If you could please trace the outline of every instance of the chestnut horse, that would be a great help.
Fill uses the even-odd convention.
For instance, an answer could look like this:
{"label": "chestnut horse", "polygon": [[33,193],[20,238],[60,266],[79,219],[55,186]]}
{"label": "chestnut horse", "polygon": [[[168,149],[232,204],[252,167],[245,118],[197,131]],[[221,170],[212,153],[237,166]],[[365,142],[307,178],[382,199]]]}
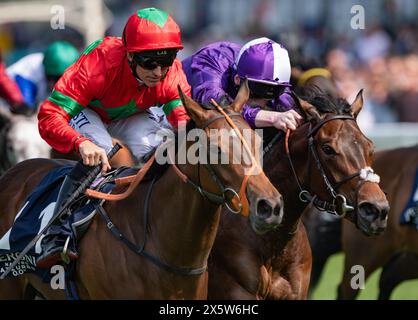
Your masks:
{"label": "chestnut horse", "polygon": [[340,299],[355,299],[359,291],[351,288],[350,283],[351,277],[350,270],[353,265],[363,265],[365,279],[377,269],[384,266],[379,284],[382,290],[379,295],[379,299],[388,299],[393,288],[402,281],[418,277],[417,267],[418,263],[418,232],[414,225],[400,225],[399,221],[411,194],[413,184],[416,171],[418,167],[418,146],[403,148],[381,151],[376,154],[374,167],[381,178],[382,189],[387,193],[391,206],[387,228],[383,236],[376,238],[367,238],[349,225],[342,223],[342,249],[345,254],[344,272],[338,295]]}
{"label": "chestnut horse", "polygon": [[[144,249],[154,260],[139,255],[113,236],[104,222],[97,214],[79,246],[80,256],[76,269],[76,282],[81,299],[205,299],[207,295],[207,260],[214,241],[219,221],[222,202],[232,207],[237,201],[229,201],[229,195],[239,194],[241,203],[248,199],[249,215],[255,227],[268,225],[277,226],[282,220],[282,198],[262,171],[250,177],[245,164],[216,164],[203,167],[198,163],[191,164],[187,158],[186,164],[170,165],[160,179],[155,182],[151,193],[150,182],[141,183],[127,199],[104,203],[103,207],[113,221],[130,241],[144,245]],[[14,217],[26,197],[48,171],[61,165],[64,161],[38,159],[23,162],[9,170],[0,180],[0,185],[5,186],[0,193],[0,231],[3,235],[12,225]],[[232,127],[242,146],[246,146],[252,161],[251,168],[259,166],[254,157],[256,148],[253,143],[251,149],[240,133],[245,129],[250,130],[252,140],[256,140],[255,134],[241,116],[240,112],[249,95],[248,86],[243,85],[231,107],[223,109],[205,109],[180,91],[184,106],[197,128],[203,129],[207,134],[214,129],[223,129],[230,132]],[[34,274],[26,274],[17,278],[10,278],[0,281],[0,298],[18,299],[22,297],[28,283],[46,298],[64,298],[63,290],[53,290]],[[220,152],[232,155],[230,148],[218,139],[213,146]],[[144,201],[149,192],[148,224],[143,223]],[[146,232],[149,240],[142,242]],[[187,151],[193,145],[187,141]],[[247,210],[241,210],[241,214],[248,214]]]}
{"label": "chestnut horse", "polygon": [[[285,215],[282,225],[275,230],[261,235],[256,235],[244,218],[223,215],[213,249],[209,261],[209,299],[306,299],[308,289],[311,265],[311,252],[305,230],[300,218],[303,211],[310,204],[346,217],[365,233],[378,234],[384,230],[389,208],[387,199],[377,183],[372,181],[372,166],[373,145],[361,132],[355,120],[363,105],[362,91],[351,106],[343,99],[338,100],[314,90],[308,101],[298,99],[300,109],[306,121],[290,135],[288,142],[289,158],[286,151],[287,142],[283,139],[273,145],[264,157],[264,167],[267,175],[284,197],[285,205]],[[355,210],[349,211],[348,205],[352,205]],[[346,198],[348,204],[344,204]]]}

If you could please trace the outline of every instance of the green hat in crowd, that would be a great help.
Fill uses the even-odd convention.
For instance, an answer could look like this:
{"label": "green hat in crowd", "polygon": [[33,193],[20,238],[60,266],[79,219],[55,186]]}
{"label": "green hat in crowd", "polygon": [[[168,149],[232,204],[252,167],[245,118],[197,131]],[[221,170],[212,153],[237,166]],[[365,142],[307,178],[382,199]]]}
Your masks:
{"label": "green hat in crowd", "polygon": [[47,48],[44,53],[43,65],[44,65],[46,76],[61,76],[67,68],[77,60],[79,56],[79,53],[77,49],[67,41],[57,41],[50,44]]}

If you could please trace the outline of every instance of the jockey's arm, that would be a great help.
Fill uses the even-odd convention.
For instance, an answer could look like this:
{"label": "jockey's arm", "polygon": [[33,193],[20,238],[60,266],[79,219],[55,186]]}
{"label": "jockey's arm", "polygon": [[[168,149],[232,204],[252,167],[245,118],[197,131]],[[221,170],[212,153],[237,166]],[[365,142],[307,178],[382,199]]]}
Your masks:
{"label": "jockey's arm", "polygon": [[95,96],[99,96],[104,85],[106,71],[105,66],[101,62],[103,59],[95,49],[88,55],[82,55],[77,62],[67,69],[55,85],[54,89],[49,98],[42,102],[38,116],[38,124],[40,133],[43,139],[55,149],[62,153],[68,153],[72,151],[79,152],[80,143],[89,139],[80,135],[77,131],[70,126],[69,121],[94,99]]}
{"label": "jockey's arm", "polygon": [[280,130],[286,131],[287,129],[294,130],[297,128],[302,121],[303,118],[294,110],[289,110],[285,112],[269,111],[264,110],[260,110],[257,114],[255,119],[255,123],[256,127],[269,127],[273,126]]}
{"label": "jockey's arm", "polygon": [[73,151],[78,152],[80,144],[84,141],[89,139],[82,136],[68,124],[72,116],[65,111],[65,109],[57,104],[59,102],[49,100],[54,96],[54,91],[50,98],[46,100],[41,104],[39,113],[38,114],[38,126],[41,137],[54,149],[62,153],[69,153]]}
{"label": "jockey's arm", "polygon": [[[281,96],[273,101],[273,107],[274,111],[263,110],[262,107],[254,108],[249,108],[243,112],[248,113],[247,117],[251,117],[253,119],[255,127],[269,127],[273,126],[280,130],[286,131],[287,129],[294,130],[301,124],[303,120],[302,116],[297,113],[294,109],[294,102],[291,96],[287,90]],[[258,105],[264,105],[261,101]]]}
{"label": "jockey's arm", "polygon": [[22,95],[16,82],[7,75],[6,70],[4,63],[0,60],[0,97],[4,98],[9,105],[10,105],[12,109],[24,103],[24,99]]}
{"label": "jockey's arm", "polygon": [[[80,110],[76,108],[72,111],[67,112],[71,98],[64,96],[56,91],[54,91],[49,99],[42,104],[38,117],[38,125],[41,136],[55,149],[62,153],[67,153],[74,151],[79,153],[85,165],[92,166],[97,165],[102,161],[102,172],[106,172],[110,167],[105,150],[99,147],[87,138],[81,135],[68,124],[73,114]],[[66,101],[60,101],[59,98],[68,100]]]}

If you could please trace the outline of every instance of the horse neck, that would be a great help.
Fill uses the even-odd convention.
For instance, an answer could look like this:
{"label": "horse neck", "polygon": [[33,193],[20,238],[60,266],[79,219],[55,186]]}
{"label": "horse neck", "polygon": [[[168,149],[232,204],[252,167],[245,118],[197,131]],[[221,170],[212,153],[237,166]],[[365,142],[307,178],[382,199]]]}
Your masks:
{"label": "horse neck", "polygon": [[[276,144],[264,160],[265,170],[270,180],[283,196],[284,200],[284,206],[285,214],[282,227],[281,226],[280,230],[292,233],[295,230],[302,214],[307,204],[299,200],[299,196],[300,190],[293,174],[288,157],[286,156],[284,143],[286,142],[283,140]],[[306,156],[308,153],[308,147],[307,142],[305,143],[299,144],[297,148],[299,157],[292,154],[292,160],[300,182],[307,181],[307,167]],[[292,150],[296,150],[293,148],[289,145]]]}
{"label": "horse neck", "polygon": [[[155,254],[171,264],[176,266],[199,267],[205,265],[214,241],[219,222],[220,212],[220,206],[212,203],[202,197],[198,191],[193,188],[190,184],[183,182],[177,174],[172,165],[160,180],[156,183],[152,195],[149,210],[150,219],[149,224],[151,230],[150,234],[150,238],[156,251]],[[191,165],[181,166],[181,171],[194,181],[197,182],[195,166]],[[159,201],[157,197],[162,198]]]}

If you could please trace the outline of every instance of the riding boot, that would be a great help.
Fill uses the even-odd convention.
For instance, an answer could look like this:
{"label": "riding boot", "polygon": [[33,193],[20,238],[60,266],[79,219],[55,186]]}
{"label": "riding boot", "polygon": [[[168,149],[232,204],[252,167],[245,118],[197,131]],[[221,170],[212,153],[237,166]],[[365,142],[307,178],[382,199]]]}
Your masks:
{"label": "riding boot", "polygon": [[[48,268],[62,261],[67,263],[78,258],[78,253],[70,246],[71,236],[70,238],[71,233],[67,216],[62,219],[56,219],[48,229],[47,232],[41,241],[42,254],[37,259],[36,263],[38,268]],[[63,207],[88,174],[89,170],[93,167],[88,167],[79,162],[65,178],[61,186],[57,199],[53,214],[54,217]]]}

